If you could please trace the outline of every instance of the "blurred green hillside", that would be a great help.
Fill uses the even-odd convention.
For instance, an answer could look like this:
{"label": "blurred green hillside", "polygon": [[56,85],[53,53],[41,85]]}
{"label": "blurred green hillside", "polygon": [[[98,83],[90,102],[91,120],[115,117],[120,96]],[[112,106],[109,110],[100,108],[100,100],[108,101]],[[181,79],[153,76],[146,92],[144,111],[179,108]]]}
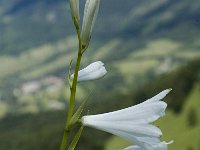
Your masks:
{"label": "blurred green hillside", "polygon": [[[109,89],[111,95],[115,93],[128,94],[130,89],[138,89],[138,86],[143,85],[157,76],[161,74],[165,74],[174,70],[191,60],[200,55],[200,26],[199,16],[200,2],[193,0],[190,1],[186,0],[179,1],[167,0],[152,0],[148,1],[144,0],[126,0],[126,3],[119,0],[102,1],[100,11],[95,28],[90,46],[83,60],[82,68],[95,60],[103,60],[109,72],[104,80],[95,82],[88,85],[81,84],[80,87],[79,99],[92,88],[98,85],[95,94],[105,93]],[[56,109],[63,109],[66,105],[66,98],[69,93],[65,93],[66,86],[64,83],[67,72],[67,67],[71,59],[75,58],[77,46],[77,41],[71,19],[68,2],[64,0],[16,0],[14,1],[0,0],[0,102],[0,117],[8,113],[17,113],[35,112]],[[84,1],[81,1],[81,10],[83,10],[83,5]],[[106,96],[101,98],[106,99]]]}
{"label": "blurred green hillside", "polygon": [[[91,114],[101,113],[128,107],[153,96],[154,95],[165,88],[173,87],[173,91],[164,99],[169,105],[166,116],[158,120],[156,123],[164,132],[163,139],[168,141],[173,139],[174,143],[169,146],[169,150],[199,150],[199,144],[200,138],[199,134],[200,130],[200,113],[199,108],[200,100],[199,102],[200,92],[200,58],[183,67],[178,70],[154,80],[151,83],[147,84],[139,90],[128,94],[130,95],[123,95],[119,93],[116,93],[107,99],[101,99],[101,97],[96,97],[98,101],[93,101],[93,96],[87,106]],[[64,125],[64,111],[55,111],[51,112],[45,112],[38,114],[27,114],[21,115],[17,114],[6,117],[0,121],[0,150],[14,150],[18,149],[23,150],[44,150],[42,149],[54,150],[59,148],[60,141]],[[78,145],[77,149],[100,150],[104,149],[107,150],[118,150],[130,144],[130,143],[121,139],[96,130],[95,129],[85,128],[80,142]],[[181,110],[177,113],[175,107],[177,102],[181,104],[184,104]],[[184,91],[186,85],[191,87],[188,91]],[[193,82],[188,81],[188,77],[192,77]],[[186,74],[186,76],[177,76],[180,74]],[[141,97],[140,93],[144,93],[143,98]],[[177,87],[173,86],[176,82]],[[174,104],[170,104],[171,101]],[[140,99],[136,98],[140,97]]]}
{"label": "blurred green hillside", "polygon": [[[173,139],[175,142],[170,146],[169,150],[200,150],[200,138],[198,133],[200,133],[200,113],[198,108],[199,104],[200,90],[200,62],[199,58],[200,54],[200,1],[192,0],[126,0],[126,2],[121,0],[102,0],[99,15],[92,36],[91,44],[83,59],[82,68],[94,61],[101,60],[105,63],[108,73],[103,79],[90,83],[80,83],[78,89],[78,102],[94,88],[94,92],[88,104],[88,108],[91,114],[102,113],[127,107],[140,102],[167,88],[173,88],[173,91],[165,99],[169,107],[166,117],[162,118],[156,123],[164,131],[164,135],[163,139],[169,140]],[[69,96],[69,89],[66,80],[67,71],[69,62],[76,57],[77,41],[71,19],[68,1],[64,0],[0,0],[0,150],[53,150],[58,149],[64,126],[64,121],[67,105],[67,99]],[[114,136],[91,129],[86,128],[82,138],[77,149],[94,150],[114,150],[125,147],[130,143]],[[81,1],[81,11],[83,11],[84,1]]]}

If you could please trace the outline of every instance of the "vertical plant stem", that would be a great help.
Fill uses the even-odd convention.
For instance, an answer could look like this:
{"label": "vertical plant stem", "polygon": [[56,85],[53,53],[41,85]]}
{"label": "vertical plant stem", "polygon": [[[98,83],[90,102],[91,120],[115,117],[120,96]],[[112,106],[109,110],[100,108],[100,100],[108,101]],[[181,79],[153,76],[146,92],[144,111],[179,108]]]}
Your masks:
{"label": "vertical plant stem", "polygon": [[75,70],[74,77],[71,89],[70,101],[70,105],[68,113],[67,122],[68,124],[73,114],[74,110],[75,98],[76,94],[76,90],[77,86],[76,87],[77,83],[78,73],[80,66],[81,59],[82,55],[81,53],[78,53],[77,61]]}
{"label": "vertical plant stem", "polygon": [[73,115],[74,111],[75,99],[77,86],[78,72],[80,67],[82,55],[82,48],[81,35],[79,27],[79,25],[76,19],[75,18],[73,19],[77,34],[78,37],[79,47],[77,58],[75,70],[74,75],[72,86],[70,88],[71,93],[70,96],[70,101],[68,113],[66,120],[67,122],[66,121],[66,126],[64,132],[62,141],[61,145],[60,150],[66,150],[66,144],[67,146],[70,130],[69,125],[70,127],[70,121]]}
{"label": "vertical plant stem", "polygon": [[70,101],[70,105],[67,118],[67,122],[68,124],[73,114],[74,108],[75,99],[76,93],[77,83],[78,73],[80,66],[82,55],[82,48],[81,35],[78,23],[76,19],[74,17],[73,21],[74,19],[74,25],[75,25],[78,38],[79,46],[78,54],[76,64],[74,75],[72,86],[70,89],[71,90]]}
{"label": "vertical plant stem", "polygon": [[68,138],[69,134],[68,136],[69,133],[70,132],[65,129],[63,136],[62,141],[60,148],[60,150],[66,150],[66,146],[68,141]]}

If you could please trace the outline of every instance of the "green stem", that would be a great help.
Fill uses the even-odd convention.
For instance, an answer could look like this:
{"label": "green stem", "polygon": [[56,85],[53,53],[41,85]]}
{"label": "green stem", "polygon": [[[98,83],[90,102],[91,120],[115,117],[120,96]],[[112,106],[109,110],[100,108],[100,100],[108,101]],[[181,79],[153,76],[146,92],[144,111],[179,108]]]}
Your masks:
{"label": "green stem", "polygon": [[79,45],[79,49],[77,58],[75,70],[74,75],[72,86],[70,89],[71,90],[70,101],[70,105],[67,118],[67,123],[69,123],[73,114],[74,108],[75,99],[76,93],[77,83],[78,73],[80,66],[82,55],[82,48],[81,35],[78,23],[76,19],[74,17],[73,21],[74,19],[74,24],[76,28],[78,39]]}
{"label": "green stem", "polygon": [[66,150],[66,146],[68,141],[68,137],[69,131],[65,130],[63,136],[62,142],[61,145],[60,150]]}
{"label": "green stem", "polygon": [[81,136],[83,130],[83,126],[82,125],[76,134],[68,149],[69,150],[74,150]]}
{"label": "green stem", "polygon": [[67,120],[66,125],[65,131],[64,132],[62,141],[61,145],[60,150],[66,150],[66,146],[68,141],[70,129],[70,121],[73,115],[74,111],[75,100],[77,85],[78,73],[80,66],[82,55],[82,53],[83,55],[82,50],[81,33],[80,32],[79,25],[76,19],[75,18],[73,19],[74,23],[77,33],[79,45],[79,49],[77,58],[75,70],[74,75],[72,86],[70,88],[71,93],[70,96],[70,101],[68,113],[66,120]]}
{"label": "green stem", "polygon": [[71,89],[70,101],[70,105],[67,119],[67,123],[69,123],[69,121],[70,121],[74,111],[75,98],[76,94],[77,83],[78,73],[80,66],[81,59],[82,55],[81,53],[78,53],[77,62],[75,70],[74,77]]}

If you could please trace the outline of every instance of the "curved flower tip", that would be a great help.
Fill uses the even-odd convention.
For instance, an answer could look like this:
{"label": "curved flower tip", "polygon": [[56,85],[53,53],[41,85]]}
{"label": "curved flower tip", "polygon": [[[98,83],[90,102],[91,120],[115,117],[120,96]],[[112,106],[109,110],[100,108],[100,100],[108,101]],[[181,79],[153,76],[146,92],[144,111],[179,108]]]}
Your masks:
{"label": "curved flower tip", "polygon": [[146,100],[149,102],[154,101],[158,101],[164,98],[172,89],[170,88],[168,89],[167,89],[161,92],[155,96],[150,99]]}
{"label": "curved flower tip", "polygon": [[82,29],[81,37],[82,41],[82,44],[86,46],[89,44],[91,34],[94,24],[95,23],[99,8],[100,0],[87,0],[85,5],[84,12],[83,22]]}
{"label": "curved flower tip", "polygon": [[72,14],[73,20],[75,18],[78,22],[79,18],[79,0],[70,0],[71,16]]}
{"label": "curved flower tip", "polygon": [[[161,142],[159,138],[162,134],[161,130],[155,126],[148,124],[156,120],[160,117],[164,115],[167,104],[161,100],[170,92],[170,88],[161,92],[152,98],[145,101],[144,102],[131,107],[116,111],[113,112],[96,115],[83,116],[82,121],[83,125],[93,127],[100,130],[125,138],[131,141],[138,146],[136,146],[130,147],[134,149],[131,150],[166,150],[163,148],[161,149],[158,148],[162,147],[167,147],[167,143],[165,142]],[[152,149],[149,148],[151,147]]]}
{"label": "curved flower tip", "polygon": [[[104,63],[100,61],[95,61],[97,62],[94,62],[78,72],[78,82],[85,81],[94,80],[104,77],[107,72],[104,66]],[[71,81],[74,77],[74,74],[71,75]]]}

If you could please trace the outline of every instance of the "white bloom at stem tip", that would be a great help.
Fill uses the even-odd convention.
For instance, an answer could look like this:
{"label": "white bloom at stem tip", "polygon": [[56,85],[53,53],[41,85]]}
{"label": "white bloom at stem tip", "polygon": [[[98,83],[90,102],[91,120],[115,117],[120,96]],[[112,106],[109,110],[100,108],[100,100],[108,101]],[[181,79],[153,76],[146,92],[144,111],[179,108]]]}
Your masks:
{"label": "white bloom at stem tip", "polygon": [[88,126],[116,135],[127,139],[134,143],[135,145],[127,148],[123,150],[167,150],[167,145],[171,143],[171,142],[168,143],[164,141],[162,143],[159,138],[162,134],[161,130],[157,127],[151,124],[149,124],[153,122],[159,118],[165,115],[165,110],[167,106],[167,105],[164,101],[160,101],[172,90],[168,89],[161,92],[155,96],[137,105],[120,110],[112,112],[102,114],[94,115],[83,116],[82,119],[82,123],[84,126]]}
{"label": "white bloom at stem tip", "polygon": [[89,44],[91,34],[94,24],[95,23],[99,8],[100,0],[86,0],[86,2],[84,10],[84,15],[83,20],[82,31],[81,35],[82,43],[85,47],[86,46]]}
{"label": "white bloom at stem tip", "polygon": [[70,0],[70,5],[72,18],[75,19],[73,18],[77,19],[78,22],[79,19],[79,0]]}
{"label": "white bloom at stem tip", "polygon": [[[95,61],[97,62],[94,62],[89,65],[85,68],[79,71],[78,74],[78,82],[84,81],[95,80],[103,77],[107,72],[104,66],[104,63],[100,61]],[[71,81],[74,77],[74,74],[71,75]]]}

